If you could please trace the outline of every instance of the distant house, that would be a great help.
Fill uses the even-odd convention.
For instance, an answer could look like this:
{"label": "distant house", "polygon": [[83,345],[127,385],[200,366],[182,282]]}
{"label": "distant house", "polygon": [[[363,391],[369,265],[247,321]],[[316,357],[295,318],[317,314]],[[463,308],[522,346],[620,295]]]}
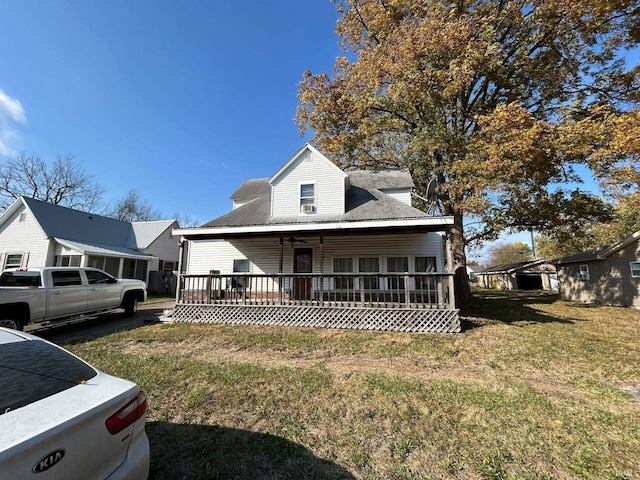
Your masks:
{"label": "distant house", "polygon": [[558,285],[555,265],[551,264],[546,260],[538,260],[499,265],[489,268],[477,273],[478,279],[478,285],[485,288],[489,288],[513,290],[558,290]]}
{"label": "distant house", "polygon": [[260,324],[377,330],[459,332],[460,323],[454,297],[450,250],[445,239],[453,218],[429,215],[411,205],[413,181],[408,171],[343,171],[312,146],[307,143],[269,178],[246,180],[232,196],[232,210],[200,227],[176,230],[182,246],[180,285],[174,320]]}
{"label": "distant house", "polygon": [[554,261],[558,271],[560,297],[565,300],[608,305],[640,307],[640,230],[622,240],[606,247],[561,258]]}
{"label": "distant house", "polygon": [[15,267],[78,266],[90,266],[100,268],[119,278],[137,278],[147,282],[150,291],[166,291],[173,271],[177,269],[179,253],[177,242],[172,235],[172,229],[179,227],[176,220],[140,222],[127,222],[44,202],[26,197],[21,197],[0,216],[0,265],[3,269]]}

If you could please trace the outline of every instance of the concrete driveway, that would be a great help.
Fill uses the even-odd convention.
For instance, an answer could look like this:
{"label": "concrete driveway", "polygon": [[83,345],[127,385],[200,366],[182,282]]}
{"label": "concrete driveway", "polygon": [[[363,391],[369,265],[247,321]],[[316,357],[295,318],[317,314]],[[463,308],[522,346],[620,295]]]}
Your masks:
{"label": "concrete driveway", "polygon": [[170,301],[157,302],[140,304],[136,315],[128,317],[120,311],[101,315],[80,321],[53,323],[44,327],[33,325],[26,326],[24,331],[42,337],[55,342],[63,340],[82,338],[96,338],[119,331],[130,330],[158,322],[165,315],[166,311],[174,308],[176,302]]}

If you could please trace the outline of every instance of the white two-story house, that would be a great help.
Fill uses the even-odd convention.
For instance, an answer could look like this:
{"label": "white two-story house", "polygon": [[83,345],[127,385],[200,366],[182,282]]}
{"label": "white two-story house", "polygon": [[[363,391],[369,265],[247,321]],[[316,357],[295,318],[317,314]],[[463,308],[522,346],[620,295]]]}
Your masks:
{"label": "white two-story house", "polygon": [[181,278],[174,318],[185,320],[197,318],[203,321],[416,331],[459,331],[460,323],[454,305],[452,278],[448,268],[446,233],[452,222],[452,218],[428,215],[411,205],[413,182],[408,171],[343,171],[307,143],[270,178],[246,180],[232,196],[232,210],[200,227],[174,230],[174,235],[181,238]]}

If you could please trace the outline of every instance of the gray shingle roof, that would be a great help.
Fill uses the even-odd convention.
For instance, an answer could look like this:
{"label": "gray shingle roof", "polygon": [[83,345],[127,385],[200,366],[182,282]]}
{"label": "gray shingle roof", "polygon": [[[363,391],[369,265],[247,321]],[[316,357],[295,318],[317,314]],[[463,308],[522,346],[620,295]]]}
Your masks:
{"label": "gray shingle roof", "polygon": [[271,189],[267,179],[256,179],[245,181],[231,198],[237,201],[254,200],[203,225],[203,227],[231,227],[265,225],[286,224],[345,222],[354,222],[372,220],[389,220],[422,218],[430,216],[425,213],[383,193],[381,190],[409,188],[414,184],[408,171],[383,171],[379,172],[361,171],[347,172],[352,189],[347,192],[346,211],[343,215],[327,215],[271,217]]}
{"label": "gray shingle roof", "polygon": [[21,198],[35,217],[47,237],[52,238],[63,239],[83,245],[119,247],[129,250],[145,248],[163,232],[173,224],[176,220],[168,220],[149,222],[127,222],[95,214],[84,212],[26,197]]}
{"label": "gray shingle roof", "polygon": [[261,179],[251,179],[244,181],[242,185],[234,192],[230,198],[237,202],[248,201],[263,195],[270,195],[270,186],[268,182],[269,178],[263,178]]}
{"label": "gray shingle roof", "polygon": [[407,170],[370,171],[359,170],[346,172],[348,174],[351,185],[356,185],[362,188],[367,189],[390,190],[394,189],[413,188],[414,183],[410,174]]}

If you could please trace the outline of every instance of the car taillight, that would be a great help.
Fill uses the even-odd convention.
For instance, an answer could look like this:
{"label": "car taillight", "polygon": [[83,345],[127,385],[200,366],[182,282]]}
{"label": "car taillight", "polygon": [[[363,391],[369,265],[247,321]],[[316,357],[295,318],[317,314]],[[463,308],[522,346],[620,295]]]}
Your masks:
{"label": "car taillight", "polygon": [[106,427],[110,433],[114,435],[126,428],[144,415],[147,405],[147,396],[141,389],[134,399],[106,420]]}

